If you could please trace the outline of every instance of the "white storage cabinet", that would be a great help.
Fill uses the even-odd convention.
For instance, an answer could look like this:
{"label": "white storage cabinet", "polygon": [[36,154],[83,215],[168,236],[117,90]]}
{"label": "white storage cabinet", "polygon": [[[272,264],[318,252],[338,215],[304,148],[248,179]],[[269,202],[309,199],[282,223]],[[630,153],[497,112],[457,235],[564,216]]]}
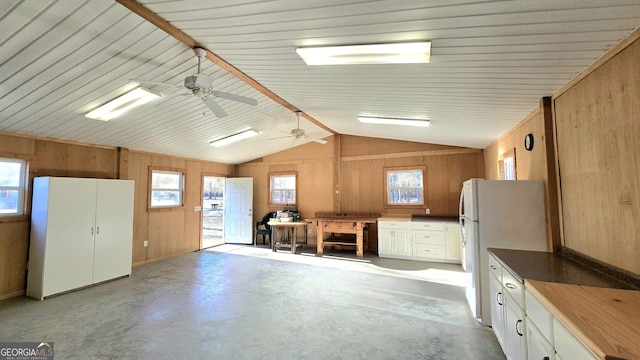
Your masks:
{"label": "white storage cabinet", "polygon": [[441,221],[378,220],[378,253],[380,257],[396,258],[440,262],[460,263],[461,244],[460,227],[458,223],[448,223]]}
{"label": "white storage cabinet", "polygon": [[131,274],[132,254],[134,180],[124,180],[52,177],[34,178],[29,264],[28,268],[27,295],[41,300],[45,297]]}
{"label": "white storage cabinet", "polygon": [[379,257],[388,257],[410,259],[412,254],[410,236],[410,221],[378,221],[378,238],[379,242],[378,247]]}

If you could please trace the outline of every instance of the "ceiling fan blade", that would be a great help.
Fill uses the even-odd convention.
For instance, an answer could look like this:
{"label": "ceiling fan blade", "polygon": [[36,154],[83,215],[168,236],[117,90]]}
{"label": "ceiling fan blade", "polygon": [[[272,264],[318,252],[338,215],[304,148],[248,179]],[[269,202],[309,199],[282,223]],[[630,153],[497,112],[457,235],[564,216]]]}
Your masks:
{"label": "ceiling fan blade", "polygon": [[195,84],[201,87],[206,88],[211,88],[213,82],[212,78],[204,74],[198,74],[195,81]]}
{"label": "ceiling fan blade", "polygon": [[291,138],[292,136],[290,135],[288,136],[283,136],[271,138],[266,139],[268,140],[273,140],[287,138]]}
{"label": "ceiling fan blade", "polygon": [[224,110],[218,103],[211,99],[203,99],[203,101],[208,108],[219,118],[222,118],[227,116],[227,114]]}
{"label": "ceiling fan blade", "polygon": [[254,106],[257,106],[257,100],[255,99],[227,92],[217,91],[216,93],[215,91],[215,96],[225,99],[226,99],[243,103]]}
{"label": "ceiling fan blade", "polygon": [[141,84],[152,85],[157,85],[182,88],[184,87],[181,85],[172,84],[160,82],[152,81],[141,79],[129,79],[130,82],[137,82]]}

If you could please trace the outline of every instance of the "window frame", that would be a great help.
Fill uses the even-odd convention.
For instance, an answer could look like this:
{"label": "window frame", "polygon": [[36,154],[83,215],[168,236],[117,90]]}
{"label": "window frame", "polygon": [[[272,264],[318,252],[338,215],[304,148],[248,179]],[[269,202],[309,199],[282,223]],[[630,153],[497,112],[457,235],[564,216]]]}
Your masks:
{"label": "window frame", "polygon": [[[426,166],[405,166],[401,167],[383,167],[383,208],[409,208],[413,209],[420,208],[428,208],[427,203],[427,185],[426,187],[427,182],[426,179],[427,175]],[[422,195],[420,204],[414,203],[390,203],[388,196],[389,192],[387,179],[390,172],[403,172],[405,171],[420,171],[422,174]]]}
{"label": "window frame", "polygon": [[[270,207],[280,207],[297,206],[298,202],[298,190],[299,186],[298,181],[299,180],[298,173],[289,171],[290,172],[271,172],[268,174],[269,178],[268,185],[268,191],[269,197],[268,202]],[[274,196],[273,195],[273,177],[283,177],[286,176],[293,176],[295,179],[294,198],[294,203],[281,203],[277,202],[277,203],[273,201]]]}
{"label": "window frame", "polygon": [[[156,167],[149,167],[148,184],[148,210],[179,209],[184,208],[184,201],[186,178],[186,172],[181,169],[170,168]],[[153,173],[180,174],[179,189],[155,189],[153,186]],[[163,191],[179,191],[179,204],[161,205],[152,205],[153,194],[154,190]]]}
{"label": "window frame", "polygon": [[28,178],[28,162],[25,160],[17,158],[0,158],[0,162],[5,163],[18,163],[21,165],[19,182],[18,186],[4,186],[0,185],[0,191],[13,191],[17,190],[18,194],[17,207],[16,212],[6,213],[0,212],[0,217],[5,217],[20,216],[25,215],[26,211],[27,180]]}
{"label": "window frame", "polygon": [[[498,158],[498,178],[501,180],[517,180],[517,170],[516,153],[516,149],[514,148],[506,151],[501,154]],[[509,159],[512,159],[513,166],[505,166],[505,159],[509,163]],[[509,170],[512,170],[513,172],[509,174],[505,173]]]}

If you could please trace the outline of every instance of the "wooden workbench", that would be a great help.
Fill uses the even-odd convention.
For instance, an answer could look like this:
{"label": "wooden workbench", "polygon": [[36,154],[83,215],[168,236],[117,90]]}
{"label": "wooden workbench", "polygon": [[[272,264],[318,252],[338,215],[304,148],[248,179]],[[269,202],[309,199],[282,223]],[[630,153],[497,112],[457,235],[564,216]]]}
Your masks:
{"label": "wooden workbench", "polygon": [[324,246],[329,245],[355,245],[351,242],[347,242],[341,239],[335,239],[333,238],[325,239],[325,233],[352,234],[356,234],[356,255],[363,258],[364,252],[364,233],[369,223],[376,223],[379,214],[340,214],[333,215],[322,213],[317,213],[315,218],[305,220],[310,221],[317,222],[317,256],[323,255]]}

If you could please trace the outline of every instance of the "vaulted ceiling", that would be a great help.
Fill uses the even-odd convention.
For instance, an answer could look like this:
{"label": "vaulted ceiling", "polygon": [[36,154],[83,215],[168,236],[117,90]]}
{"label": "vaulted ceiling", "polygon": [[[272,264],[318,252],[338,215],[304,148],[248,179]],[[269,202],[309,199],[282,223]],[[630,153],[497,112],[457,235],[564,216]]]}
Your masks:
{"label": "vaulted ceiling", "polygon": [[[296,125],[295,109],[305,112],[299,126],[315,137],[327,137],[335,133],[477,148],[488,145],[535,109],[541,97],[550,96],[640,24],[640,0],[380,0],[325,0],[321,1],[291,0],[153,0],[136,2],[131,0],[4,0],[0,2],[0,131],[230,163],[241,163],[308,142],[285,137]],[[192,48],[196,43],[209,51],[201,72],[214,77],[213,88],[259,100],[256,107],[220,98],[216,100],[229,116],[218,119],[196,96],[182,96],[179,87],[150,85],[164,96],[108,122],[86,119],[83,114],[138,85],[131,78],[180,85],[186,76],[195,75],[197,62]],[[412,40],[432,40],[432,58],[430,64],[307,66],[295,53],[297,47],[395,42]],[[428,118],[433,126],[426,128],[366,125],[358,122],[358,114],[395,117]],[[210,147],[209,142],[250,128],[260,132],[258,136],[221,148]]]}

